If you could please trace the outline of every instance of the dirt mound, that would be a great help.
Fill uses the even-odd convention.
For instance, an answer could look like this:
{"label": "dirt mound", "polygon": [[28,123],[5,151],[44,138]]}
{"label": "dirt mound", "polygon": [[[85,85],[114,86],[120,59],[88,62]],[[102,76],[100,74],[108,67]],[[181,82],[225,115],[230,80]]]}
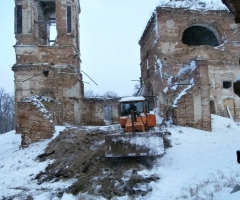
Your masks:
{"label": "dirt mound", "polygon": [[71,193],[75,195],[81,192],[86,192],[90,194],[103,196],[108,199],[114,196],[135,195],[145,195],[152,190],[148,183],[159,179],[159,176],[155,174],[151,174],[148,176],[142,176],[137,173],[139,171],[152,168],[152,165],[155,158],[150,157],[116,158],[106,158],[104,154],[105,147],[104,144],[104,138],[106,134],[119,132],[121,130],[109,130],[92,129],[92,130],[81,128],[68,128],[50,143],[44,154],[38,156],[39,160],[43,161],[47,159],[52,159],[55,161],[47,167],[45,171],[38,174],[36,178],[40,184],[46,181],[57,181],[61,179],[72,178],[76,178],[77,180],[74,184],[67,189],[66,192]]}

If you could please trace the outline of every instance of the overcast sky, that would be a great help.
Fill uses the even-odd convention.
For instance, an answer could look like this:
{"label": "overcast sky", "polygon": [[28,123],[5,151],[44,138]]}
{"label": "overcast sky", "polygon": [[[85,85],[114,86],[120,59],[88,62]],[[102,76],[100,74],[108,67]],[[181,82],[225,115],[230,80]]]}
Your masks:
{"label": "overcast sky", "polygon": [[91,89],[96,93],[102,94],[107,91],[114,91],[119,95],[132,95],[134,86],[138,82],[134,82],[130,80],[138,80],[140,76],[140,47],[138,43],[147,23],[160,0],[82,0],[81,3],[80,25],[81,35],[80,39],[82,66],[82,70],[88,74],[100,86],[97,86],[84,75],[84,81],[86,81],[92,85],[85,84],[85,90]]}
{"label": "overcast sky", "polygon": [[[81,59],[82,60],[81,69],[91,77],[98,85],[97,87],[87,76],[83,74],[83,81],[90,83],[85,85],[85,90],[92,90],[96,94],[103,94],[107,91],[114,91],[120,96],[125,96],[132,95],[134,86],[137,83],[130,80],[138,80],[140,76],[140,49],[138,42],[145,28],[147,23],[156,7],[161,3],[171,1],[165,0],[80,0],[81,7],[80,22],[80,37]],[[0,8],[1,18],[0,22],[1,32],[0,64],[1,70],[0,87],[4,88],[8,92],[13,92],[14,90],[12,66],[15,62],[15,54],[13,46],[15,44],[14,29],[14,0],[2,1]],[[203,0],[211,3],[215,6],[221,4],[221,0]],[[194,7],[196,1],[191,1]]]}
{"label": "overcast sky", "polygon": [[[138,80],[140,76],[140,49],[138,43],[143,31],[155,8],[158,4],[160,0],[81,0],[80,29],[80,38],[81,58],[82,62],[81,69],[91,77],[98,85],[97,87],[88,77],[83,74],[83,81],[90,83],[85,85],[85,90],[93,90],[94,93],[103,94],[107,91],[114,91],[121,96],[132,95],[134,86],[137,83],[130,80]],[[14,86],[13,82],[14,78],[11,66],[16,62],[15,58],[15,54],[13,46],[15,44],[14,27],[14,0],[3,1],[0,10],[2,18],[0,21],[1,33],[1,44],[0,53],[1,57],[0,62],[1,70],[0,87],[5,89],[8,92],[14,92]]]}
{"label": "overcast sky", "polygon": [[0,7],[0,13],[1,18],[0,23],[1,30],[0,37],[0,46],[1,44],[0,52],[0,66],[1,72],[0,70],[1,75],[0,80],[0,88],[4,88],[7,92],[13,92],[14,90],[13,78],[13,73],[11,70],[12,65],[15,63],[15,54],[13,46],[15,44],[14,27],[14,0],[10,0],[6,1],[2,1],[2,5]]}

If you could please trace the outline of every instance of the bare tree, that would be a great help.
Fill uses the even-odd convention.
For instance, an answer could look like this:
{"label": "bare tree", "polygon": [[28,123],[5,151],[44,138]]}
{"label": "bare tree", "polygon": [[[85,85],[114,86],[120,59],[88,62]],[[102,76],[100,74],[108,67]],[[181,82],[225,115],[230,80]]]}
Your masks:
{"label": "bare tree", "polygon": [[88,90],[84,91],[84,94],[85,98],[89,98],[94,96],[94,92],[91,90]]}
{"label": "bare tree", "polygon": [[118,97],[117,93],[113,91],[108,91],[103,94],[104,95],[99,95],[98,93],[94,93],[92,90],[88,90],[85,92],[84,93],[85,98],[114,98]]}
{"label": "bare tree", "polygon": [[105,92],[106,93],[102,96],[109,98],[114,98],[118,97],[117,93],[113,91],[109,91]]}
{"label": "bare tree", "polygon": [[139,95],[142,88],[140,84],[140,83],[136,84],[134,86],[134,91],[133,96],[138,96]]}
{"label": "bare tree", "polygon": [[5,91],[3,88],[0,88],[0,134],[3,133],[7,132],[14,129],[14,96],[7,93]]}
{"label": "bare tree", "polygon": [[96,94],[91,90],[86,90],[84,93],[85,98],[94,98],[99,97],[99,95],[97,92]]}

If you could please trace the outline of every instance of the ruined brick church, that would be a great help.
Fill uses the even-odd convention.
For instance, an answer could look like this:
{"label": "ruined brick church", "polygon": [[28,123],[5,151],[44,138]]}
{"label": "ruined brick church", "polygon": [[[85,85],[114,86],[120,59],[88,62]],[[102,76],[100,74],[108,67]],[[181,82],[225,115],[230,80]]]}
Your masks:
{"label": "ruined brick church", "polygon": [[[240,120],[240,101],[232,91],[232,84],[240,74],[239,59],[240,36],[239,31],[239,25],[235,23],[232,14],[225,10],[218,11],[214,10],[202,11],[181,8],[157,7],[146,27],[139,42],[141,49],[141,77],[144,84],[142,94],[146,96],[156,96],[152,106],[159,108],[160,115],[167,119],[172,118],[176,124],[194,127],[205,130],[211,130],[211,113],[233,118],[236,122]],[[22,145],[26,145],[52,136],[55,125],[105,125],[105,110],[111,113],[111,119],[107,119],[114,123],[118,123],[118,100],[109,100],[87,99],[84,96],[81,66],[79,32],[79,24],[80,4],[79,0],[15,0],[15,32],[16,42],[14,46],[16,55],[16,62],[12,68],[15,80],[16,132],[22,134]]]}
{"label": "ruined brick church", "polygon": [[117,121],[117,101],[112,101],[90,100],[84,98],[83,84],[81,71],[81,67],[79,33],[79,24],[80,4],[79,0],[15,0],[15,30],[16,44],[14,45],[16,56],[16,64],[11,68],[14,72],[15,83],[16,121],[16,132],[22,134],[22,146],[42,139],[51,137],[54,131],[54,125],[64,125],[68,124],[77,125],[83,124],[92,125],[104,125],[104,110],[109,107],[112,114],[111,121]]}
{"label": "ruined brick church", "polygon": [[240,121],[240,99],[234,94],[232,84],[240,75],[239,56],[240,40],[239,25],[235,23],[233,15],[225,10],[194,10],[183,8],[161,7],[157,7],[146,27],[139,42],[141,49],[141,74],[144,84],[143,95],[156,96],[155,106],[160,108],[160,115],[165,118],[172,118],[176,124],[186,126],[194,127],[205,130],[211,130],[211,114],[216,114],[221,116],[230,117],[236,121]]}

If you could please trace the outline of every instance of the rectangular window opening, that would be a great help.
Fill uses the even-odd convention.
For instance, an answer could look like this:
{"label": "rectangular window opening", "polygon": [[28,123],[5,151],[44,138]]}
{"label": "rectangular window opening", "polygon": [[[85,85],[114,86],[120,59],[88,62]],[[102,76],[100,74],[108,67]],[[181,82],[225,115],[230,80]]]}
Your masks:
{"label": "rectangular window opening", "polygon": [[232,87],[232,82],[230,81],[223,81],[223,87],[224,89],[228,89]]}
{"label": "rectangular window opening", "polygon": [[16,5],[16,20],[15,18],[16,22],[16,32],[17,34],[21,34],[22,32],[22,5]]}
{"label": "rectangular window opening", "polygon": [[71,28],[72,30],[71,23],[71,6],[69,5],[67,5],[67,33],[71,33]]}
{"label": "rectangular window opening", "polygon": [[50,31],[49,29],[50,34],[49,39],[49,45],[53,45],[56,39],[57,35],[56,24],[56,20],[55,19],[51,19],[49,25],[49,27]]}

